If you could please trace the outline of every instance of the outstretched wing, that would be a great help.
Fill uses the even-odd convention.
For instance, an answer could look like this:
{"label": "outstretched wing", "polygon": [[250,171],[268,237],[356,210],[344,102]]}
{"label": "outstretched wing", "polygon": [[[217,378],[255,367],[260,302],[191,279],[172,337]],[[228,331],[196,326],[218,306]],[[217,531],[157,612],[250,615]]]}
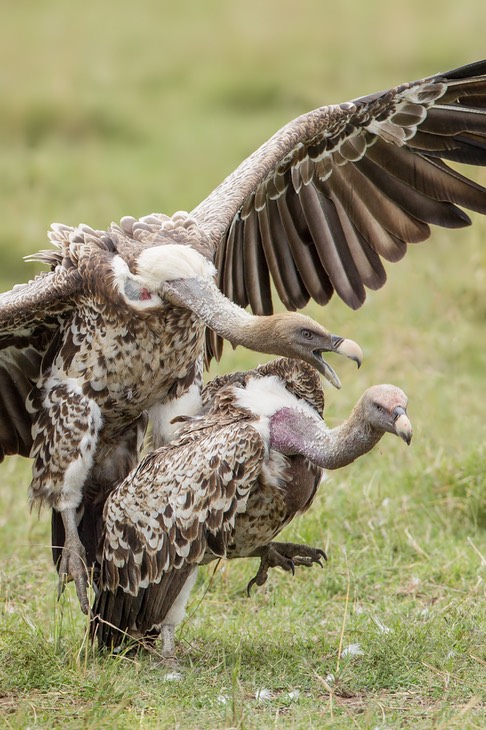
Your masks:
{"label": "outstretched wing", "polygon": [[80,275],[76,268],[65,269],[60,266],[53,271],[40,274],[27,283],[15,285],[10,291],[0,294],[0,337],[28,332],[38,326],[55,320],[73,307],[70,297],[81,290],[82,280]]}
{"label": "outstretched wing", "polygon": [[73,306],[71,298],[81,288],[81,277],[75,268],[66,269],[59,265],[54,271],[41,274],[28,283],[14,286],[12,290],[0,295],[0,461],[8,454],[29,455],[31,444],[31,417],[26,408],[26,398],[39,377],[42,359],[58,329],[61,319],[69,314]]}
{"label": "outstretched wing", "polygon": [[261,315],[272,312],[271,280],[287,309],[300,309],[311,299],[326,305],[334,290],[351,308],[357,308],[365,301],[365,287],[378,290],[387,279],[381,259],[397,261],[405,255],[407,243],[421,242],[430,236],[430,224],[453,228],[470,225],[470,218],[459,206],[486,214],[486,189],[453,170],[444,160],[483,166],[486,162],[486,60],[336,106],[321,107],[290,122],[254,153],[191,213],[213,238],[220,287],[229,298]]}
{"label": "outstretched wing", "polygon": [[143,635],[162,622],[194,566],[201,562],[207,549],[223,556],[232,535],[236,514],[244,509],[249,491],[260,471],[264,456],[264,444],[258,432],[247,423],[235,423],[221,428],[210,428],[204,435],[184,437],[148,455],[137,468],[109,498],[105,508],[105,531],[101,546],[100,590],[93,610],[96,617],[94,630],[101,645],[116,643],[124,631],[134,635]]}

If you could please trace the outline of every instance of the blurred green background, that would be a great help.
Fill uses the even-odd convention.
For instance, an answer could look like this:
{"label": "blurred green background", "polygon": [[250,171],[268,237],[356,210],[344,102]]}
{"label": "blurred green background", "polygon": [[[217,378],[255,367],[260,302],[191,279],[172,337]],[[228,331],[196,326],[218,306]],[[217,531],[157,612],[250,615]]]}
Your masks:
{"label": "blurred green background", "polygon": [[[241,161],[289,119],[317,106],[339,102],[478,60],[486,55],[486,3],[482,0],[411,0],[397,4],[384,0],[236,0],[122,1],[3,0],[0,12],[0,290],[33,276],[38,267],[22,262],[22,256],[47,246],[46,230],[53,221],[104,228],[120,216],[193,209]],[[375,602],[398,627],[422,626],[420,599],[429,607],[435,623],[420,634],[437,649],[437,665],[445,669],[441,644],[452,640],[441,622],[441,608],[457,599],[468,616],[477,604],[478,557],[467,538],[484,551],[484,508],[486,327],[486,221],[473,214],[473,227],[457,231],[435,229],[429,242],[413,247],[401,263],[388,267],[387,287],[370,295],[363,309],[352,313],[337,299],[326,308],[310,307],[309,313],[334,331],[361,342],[366,358],[359,373],[350,361],[331,359],[344,384],[341,393],[327,389],[327,419],[331,426],[342,420],[363,390],[375,382],[394,382],[408,392],[415,433],[411,448],[388,436],[372,454],[326,481],[311,513],[293,523],[287,537],[329,546],[334,560],[323,574],[301,572],[292,584],[286,576],[273,575],[251,610],[236,591],[250,576],[253,568],[232,563],[199,609],[191,651],[199,671],[232,684],[216,653],[222,635],[230,656],[240,656],[232,643],[242,635],[221,618],[239,610],[240,624],[260,642],[272,640],[267,627],[276,632],[275,662],[280,662],[282,640],[297,654],[285,663],[297,669],[309,659],[324,677],[336,659],[322,661],[306,641],[315,632],[336,651],[341,626],[346,574],[350,565],[356,600]],[[5,645],[28,623],[50,632],[55,579],[48,552],[49,516],[27,515],[26,498],[30,462],[10,459],[1,466],[0,547],[7,559],[0,573],[0,583],[14,623]],[[378,641],[349,683],[355,687],[423,686],[425,697],[432,685],[443,699],[443,688],[434,671],[424,681],[422,656],[410,662],[410,640],[405,636],[403,654],[391,655]],[[27,639],[5,669],[2,685],[17,686],[25,664],[44,678],[27,681],[33,686],[58,686],[49,664],[42,675],[45,641],[39,633],[39,659],[29,659]],[[250,367],[264,357],[226,346],[222,362],[211,373]],[[419,575],[429,584],[410,609],[400,584]],[[160,684],[138,705],[140,679],[133,678],[132,720],[160,695]],[[280,673],[258,656],[241,686],[253,693],[254,672],[268,670],[267,683]],[[374,635],[356,613],[349,640],[365,641]],[[455,689],[467,699],[471,695],[458,659]],[[260,707],[255,726],[273,726],[273,710]],[[208,627],[215,656],[195,649]],[[215,685],[210,726],[218,726],[219,709]],[[326,630],[319,630],[323,596],[328,596]],[[188,703],[203,701],[190,687]],[[485,170],[471,173],[486,186]],[[300,636],[292,619],[300,615]],[[51,695],[52,705],[59,712],[57,695]],[[26,709],[23,726],[33,723]],[[242,650],[252,652],[248,636]],[[460,624],[466,638],[475,635]],[[292,633],[277,638],[291,624]]]}

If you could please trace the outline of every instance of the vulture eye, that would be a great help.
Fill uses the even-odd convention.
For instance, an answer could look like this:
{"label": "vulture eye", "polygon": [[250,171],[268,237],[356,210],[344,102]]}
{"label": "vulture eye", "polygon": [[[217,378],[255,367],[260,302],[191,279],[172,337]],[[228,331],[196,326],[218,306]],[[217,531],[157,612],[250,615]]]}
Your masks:
{"label": "vulture eye", "polygon": [[313,333],[308,329],[302,329],[301,332],[303,338],[309,340],[313,338]]}
{"label": "vulture eye", "polygon": [[379,403],[375,402],[374,405],[376,409],[380,412],[385,412],[385,408]]}

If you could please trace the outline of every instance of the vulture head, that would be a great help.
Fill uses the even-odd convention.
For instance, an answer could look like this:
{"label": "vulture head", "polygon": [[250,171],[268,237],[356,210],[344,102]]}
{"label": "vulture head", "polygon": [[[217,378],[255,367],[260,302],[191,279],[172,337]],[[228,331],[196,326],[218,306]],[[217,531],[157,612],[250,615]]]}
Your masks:
{"label": "vulture head", "polygon": [[369,424],[370,428],[376,431],[391,433],[398,436],[409,445],[412,438],[412,426],[406,411],[408,399],[404,392],[396,386],[384,384],[370,387],[364,394],[356,407],[359,413],[359,417]]}
{"label": "vulture head", "polygon": [[334,370],[322,357],[322,352],[335,352],[353,360],[360,366],[363,356],[362,350],[356,342],[333,334],[306,315],[294,312],[287,312],[264,316],[254,315],[243,309],[223,295],[214,280],[215,268],[209,260],[187,245],[167,244],[146,248],[139,256],[136,263],[136,273],[132,273],[127,264],[118,255],[114,263],[115,283],[119,291],[130,306],[137,310],[143,311],[160,306],[164,300],[174,305],[192,310],[205,324],[219,335],[236,345],[241,345],[258,352],[302,360],[312,365],[336,388],[340,388],[340,381]]}
{"label": "vulture head", "polygon": [[354,361],[360,367],[363,356],[360,346],[354,341],[331,333],[324,327],[305,315],[293,312],[288,312],[262,317],[254,317],[253,333],[255,338],[253,349],[277,355],[304,361],[311,365],[333,385],[337,388],[341,387],[340,380],[333,369],[321,355],[325,352],[334,352],[347,357]]}
{"label": "vulture head", "polygon": [[260,417],[256,427],[269,435],[270,446],[286,455],[302,455],[321,468],[336,469],[348,464],[372,449],[386,432],[394,434],[410,445],[412,437],[412,426],[406,411],[407,397],[400,388],[388,384],[374,386],[368,389],[359,400],[346,420],[336,428],[330,429],[319,415],[308,403],[294,398],[276,378],[268,377],[250,381],[245,390],[237,395],[238,403]]}

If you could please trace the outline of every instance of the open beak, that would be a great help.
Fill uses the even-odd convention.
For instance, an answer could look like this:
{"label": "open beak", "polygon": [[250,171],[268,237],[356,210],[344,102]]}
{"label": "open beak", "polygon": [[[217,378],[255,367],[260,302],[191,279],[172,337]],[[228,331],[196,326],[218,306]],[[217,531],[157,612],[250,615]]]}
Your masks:
{"label": "open beak", "polygon": [[359,368],[362,362],[363,357],[363,353],[359,345],[352,340],[343,338],[336,335],[331,335],[331,346],[324,349],[314,349],[313,354],[317,362],[316,367],[323,376],[337,389],[341,389],[341,383],[339,378],[334,370],[322,357],[322,352],[335,352],[351,359],[356,362]]}
{"label": "open beak", "polygon": [[400,407],[396,407],[393,412],[394,420],[394,426],[396,434],[401,438],[409,445],[410,445],[412,439],[413,431],[412,425],[404,408]]}
{"label": "open beak", "polygon": [[316,361],[315,366],[316,368],[335,388],[340,389],[341,387],[341,383],[339,378],[334,370],[323,358],[321,353],[324,352],[321,350],[314,350],[313,355]]}

